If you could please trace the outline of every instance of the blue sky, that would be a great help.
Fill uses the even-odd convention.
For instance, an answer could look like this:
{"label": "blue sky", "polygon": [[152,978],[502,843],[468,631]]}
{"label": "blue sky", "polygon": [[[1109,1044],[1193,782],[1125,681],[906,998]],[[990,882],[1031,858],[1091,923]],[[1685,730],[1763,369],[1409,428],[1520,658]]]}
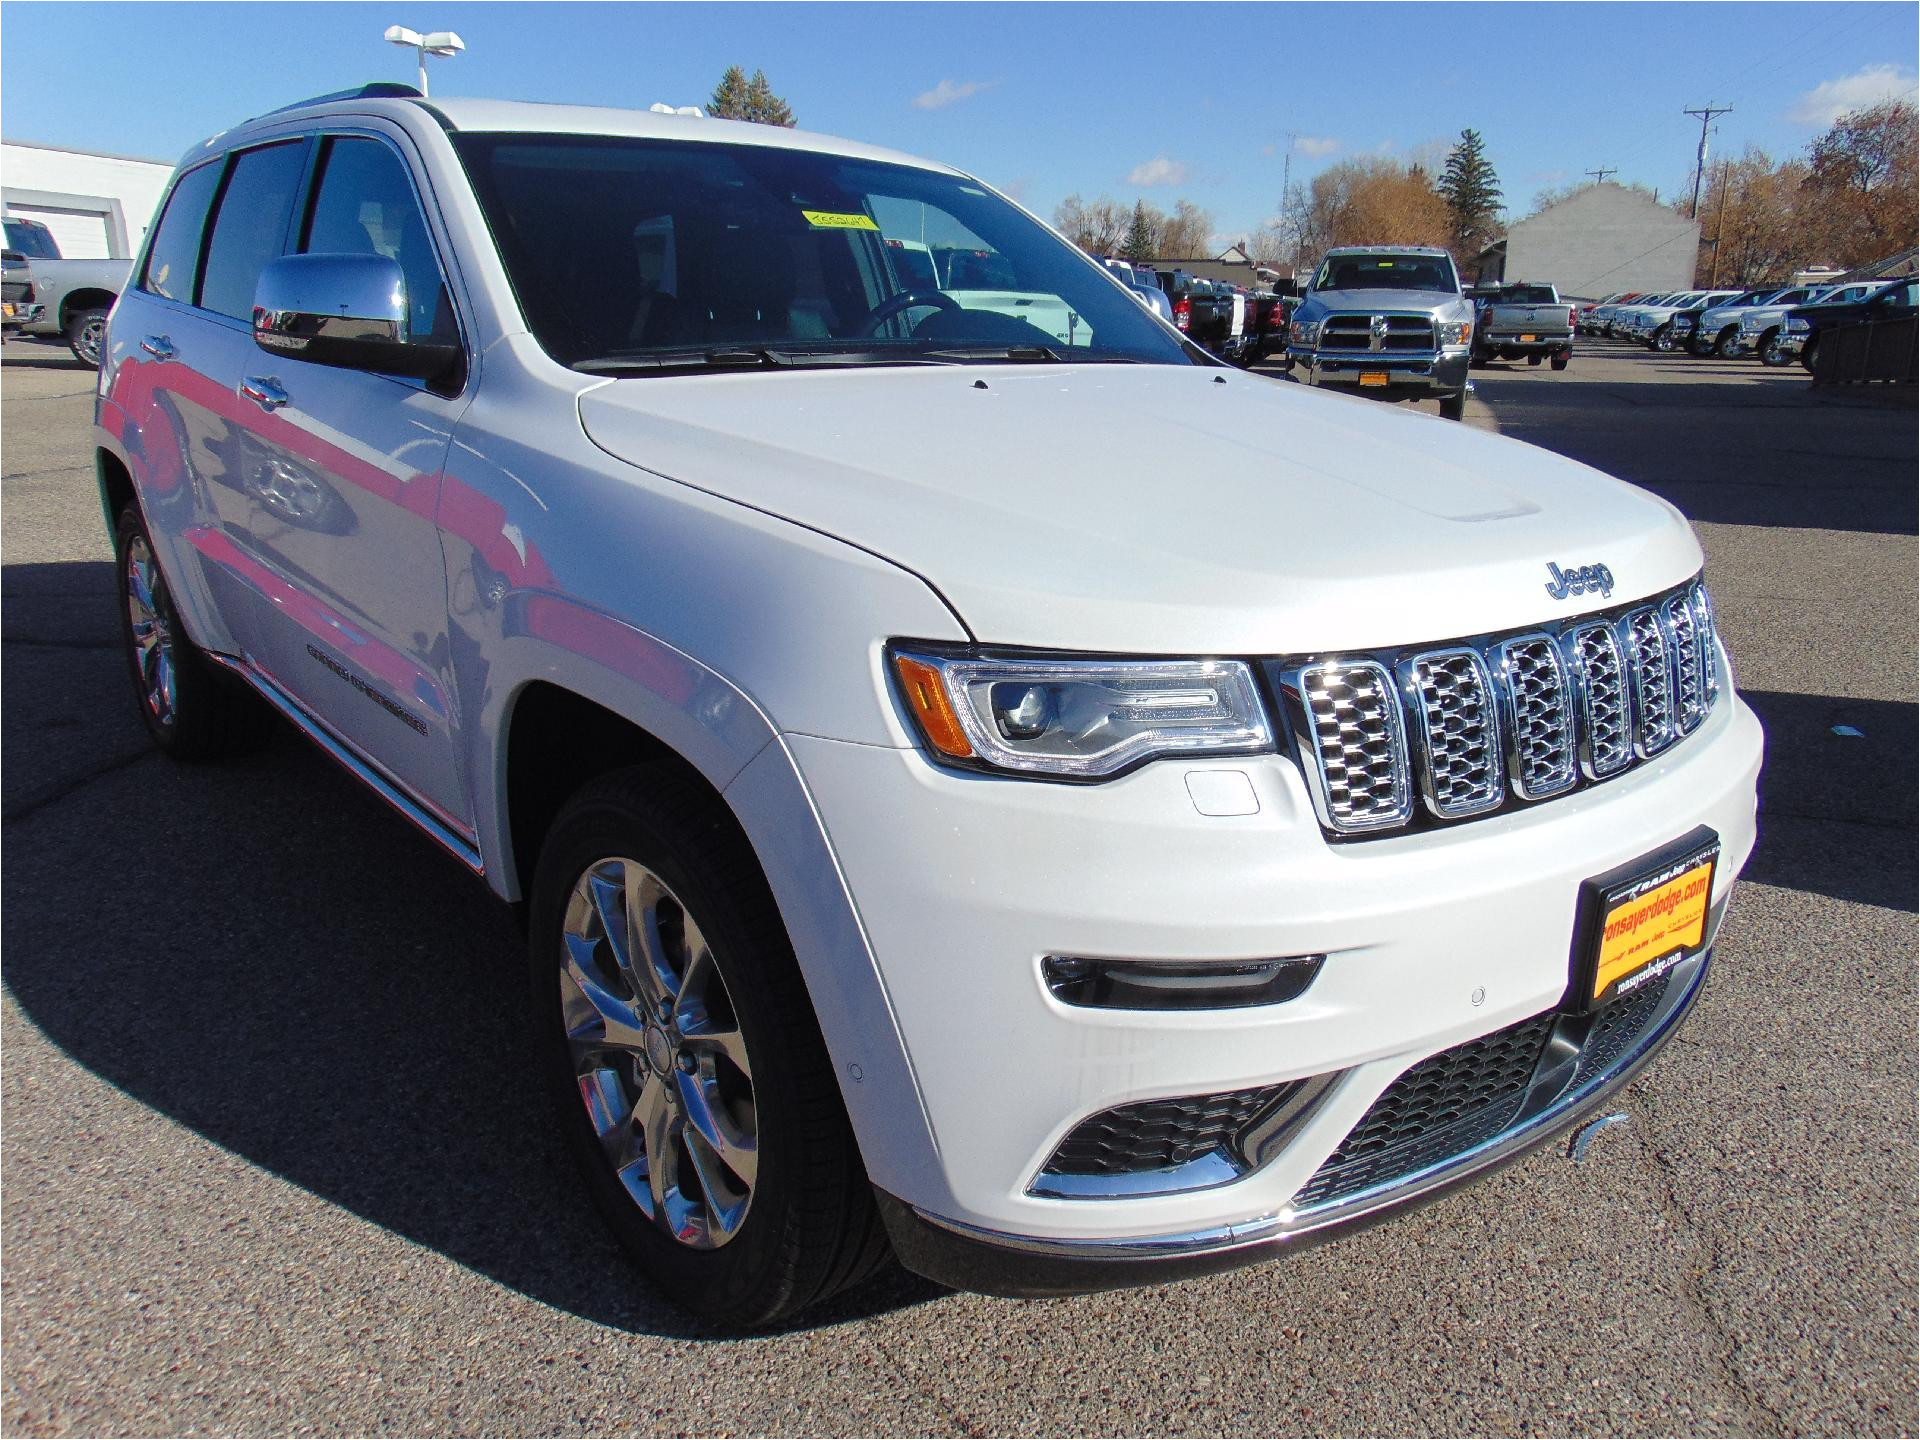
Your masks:
{"label": "blue sky", "polygon": [[[1441,147],[1465,125],[1483,132],[1511,207],[1524,214],[1534,194],[1601,165],[1670,194],[1687,182],[1699,128],[1680,111],[1710,101],[1736,108],[1717,121],[1716,154],[1755,144],[1778,157],[1803,148],[1839,108],[1914,88],[1920,8],[1910,3],[1022,5],[486,4],[401,0],[377,4],[54,4],[0,3],[0,134],[8,138],[172,160],[206,134],[292,99],[373,79],[412,80],[412,54],[381,42],[386,24],[458,31],[469,51],[431,69],[438,93],[634,106],[703,103],[726,64],[762,67],[808,129],[853,136],[972,169],[1045,215],[1069,192],[1199,202],[1225,236],[1250,230],[1276,210],[1291,131],[1296,181],[1349,154]],[[81,53],[83,67],[50,61]]]}

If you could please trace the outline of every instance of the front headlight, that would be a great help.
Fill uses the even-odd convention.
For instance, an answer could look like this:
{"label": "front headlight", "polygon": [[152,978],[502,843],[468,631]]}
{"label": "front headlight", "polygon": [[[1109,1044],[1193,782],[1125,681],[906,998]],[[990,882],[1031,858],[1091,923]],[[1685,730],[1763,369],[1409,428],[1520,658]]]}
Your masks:
{"label": "front headlight", "polygon": [[1247,663],[1228,660],[1093,660],[948,654],[916,648],[893,650],[890,663],[904,704],[935,755],[964,767],[1081,780],[1100,780],[1159,756],[1248,753],[1272,749],[1274,736]]}
{"label": "front headlight", "polygon": [[1441,321],[1436,325],[1441,346],[1459,346],[1469,343],[1474,329],[1474,321]]}
{"label": "front headlight", "polygon": [[1787,320],[1785,328],[1792,332],[1805,332],[1810,330],[1811,325],[1809,320],[1795,317]]}
{"label": "front headlight", "polygon": [[1310,346],[1317,343],[1322,322],[1311,320],[1294,320],[1290,327],[1290,338],[1293,343]]}

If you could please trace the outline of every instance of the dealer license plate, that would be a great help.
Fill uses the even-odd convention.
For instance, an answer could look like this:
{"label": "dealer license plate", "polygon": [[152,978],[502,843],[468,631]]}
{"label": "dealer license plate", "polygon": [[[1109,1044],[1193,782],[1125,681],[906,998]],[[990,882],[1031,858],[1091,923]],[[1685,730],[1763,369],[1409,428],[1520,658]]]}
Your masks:
{"label": "dealer license plate", "polygon": [[1384,387],[1389,385],[1390,379],[1388,372],[1364,371],[1359,374],[1359,384],[1363,387]]}
{"label": "dealer license plate", "polygon": [[1580,903],[1586,943],[1576,952],[1573,1001],[1578,1006],[1597,1009],[1656,980],[1676,965],[1700,952],[1706,941],[1714,874],[1721,847],[1718,836],[1703,826],[1662,851],[1585,883]]}

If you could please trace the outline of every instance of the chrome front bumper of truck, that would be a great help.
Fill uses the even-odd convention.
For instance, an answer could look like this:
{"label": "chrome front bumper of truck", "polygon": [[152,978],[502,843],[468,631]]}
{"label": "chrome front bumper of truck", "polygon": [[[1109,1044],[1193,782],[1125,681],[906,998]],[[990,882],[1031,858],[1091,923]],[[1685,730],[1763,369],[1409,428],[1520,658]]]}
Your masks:
{"label": "chrome front bumper of truck", "polygon": [[[1422,354],[1350,352],[1328,355],[1290,347],[1288,353],[1303,372],[1302,379],[1309,385],[1389,394],[1413,392],[1429,396],[1463,393],[1467,387],[1469,356],[1467,351]],[[1362,377],[1385,374],[1386,384],[1373,383]]]}

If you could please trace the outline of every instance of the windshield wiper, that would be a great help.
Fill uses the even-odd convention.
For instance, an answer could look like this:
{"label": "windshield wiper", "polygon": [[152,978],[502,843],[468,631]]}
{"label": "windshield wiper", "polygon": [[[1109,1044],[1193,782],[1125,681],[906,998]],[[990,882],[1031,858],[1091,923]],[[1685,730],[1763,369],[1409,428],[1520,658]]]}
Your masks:
{"label": "windshield wiper", "polygon": [[699,351],[673,351],[650,354],[617,354],[572,362],[569,368],[586,373],[609,375],[690,371],[708,368],[767,368],[798,369],[843,366],[913,365],[948,362],[928,359],[924,354],[877,350],[855,351],[827,350],[807,351],[757,347],[753,348],[727,348]]}
{"label": "windshield wiper", "polygon": [[1063,357],[1050,348],[1042,345],[1017,345],[981,347],[946,348],[922,352],[927,356],[942,360],[1023,363],[1064,363]]}

